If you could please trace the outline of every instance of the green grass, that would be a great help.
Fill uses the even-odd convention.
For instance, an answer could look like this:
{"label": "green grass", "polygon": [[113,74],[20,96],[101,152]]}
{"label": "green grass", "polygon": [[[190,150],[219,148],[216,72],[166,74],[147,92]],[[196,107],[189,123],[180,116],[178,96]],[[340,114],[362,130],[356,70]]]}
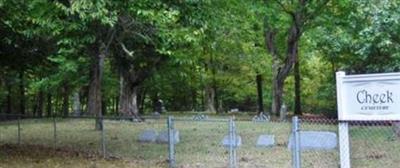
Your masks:
{"label": "green grass", "polygon": [[[23,167],[30,167],[33,158],[35,167],[56,167],[67,162],[66,167],[102,167],[167,167],[168,152],[166,144],[146,143],[137,142],[138,134],[146,129],[155,129],[159,132],[166,129],[166,119],[161,120],[150,120],[140,123],[134,123],[126,121],[105,120],[106,148],[109,155],[119,157],[122,161],[98,159],[93,160],[77,157],[68,157],[50,156],[39,159],[34,156],[16,159],[0,153],[0,167]],[[237,159],[240,167],[291,167],[291,154],[287,147],[291,124],[286,122],[255,123],[248,121],[237,121],[236,125],[238,134],[242,137],[242,144],[237,151]],[[228,135],[228,122],[209,122],[175,121],[175,128],[179,130],[181,142],[176,145],[176,160],[179,167],[227,167],[229,160],[229,153],[221,144],[224,135]],[[399,155],[400,149],[400,144],[390,127],[378,127],[352,126],[350,130],[352,155],[352,167],[361,167],[397,167],[400,163]],[[101,133],[94,130],[94,119],[58,119],[57,124],[57,148],[65,148],[83,151],[101,151]],[[30,119],[21,121],[21,143],[47,146],[53,148],[54,146],[52,120],[42,119]],[[302,167],[338,167],[339,159],[338,149],[331,151],[310,151],[302,152]],[[0,144],[15,144],[17,140],[17,129],[16,122],[1,122],[0,127]],[[271,134],[275,135],[276,146],[269,148],[256,148],[255,144],[260,134]],[[301,125],[303,130],[317,130],[337,132],[337,125],[309,124],[305,123]],[[245,115],[240,117],[249,117]]]}

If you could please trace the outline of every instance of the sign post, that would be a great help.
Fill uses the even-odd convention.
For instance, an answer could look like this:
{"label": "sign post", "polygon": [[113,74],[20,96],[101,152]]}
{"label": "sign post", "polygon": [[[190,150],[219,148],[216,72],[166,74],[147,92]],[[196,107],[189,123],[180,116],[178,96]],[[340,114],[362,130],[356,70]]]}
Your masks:
{"label": "sign post", "polygon": [[400,120],[400,73],[386,73],[376,74],[354,75],[346,75],[345,72],[339,71],[336,75],[337,103],[339,123],[339,135],[340,157],[340,163],[342,168],[350,168],[350,155],[348,125],[348,121],[369,121]]}

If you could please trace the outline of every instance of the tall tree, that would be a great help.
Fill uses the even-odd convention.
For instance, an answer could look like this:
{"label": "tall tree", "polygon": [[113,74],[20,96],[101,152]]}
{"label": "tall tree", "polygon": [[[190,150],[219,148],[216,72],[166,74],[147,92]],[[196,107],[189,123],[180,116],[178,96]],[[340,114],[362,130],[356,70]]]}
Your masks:
{"label": "tall tree", "polygon": [[[299,45],[302,34],[313,20],[321,11],[323,7],[327,4],[328,0],[324,1],[309,1],[305,0],[291,1],[278,1],[278,0],[268,5],[267,14],[264,20],[265,28],[265,44],[267,50],[272,57],[273,87],[272,93],[273,97],[272,104],[272,114],[278,114],[279,112],[280,119],[285,119],[287,114],[281,110],[283,90],[286,79],[289,75],[293,66],[296,62],[298,58]],[[281,32],[282,28],[286,28],[286,32]],[[282,45],[286,47],[283,48],[279,47]],[[282,41],[286,38],[285,42]]]}

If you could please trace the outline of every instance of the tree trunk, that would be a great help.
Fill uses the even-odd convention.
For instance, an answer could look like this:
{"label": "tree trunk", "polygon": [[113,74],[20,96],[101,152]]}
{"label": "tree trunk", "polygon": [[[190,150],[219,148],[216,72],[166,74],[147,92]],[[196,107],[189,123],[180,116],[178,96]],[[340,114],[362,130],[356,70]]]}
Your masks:
{"label": "tree trunk", "polygon": [[47,117],[51,117],[52,115],[52,97],[51,93],[47,93],[47,105],[46,109],[47,113]]}
{"label": "tree trunk", "polygon": [[38,94],[38,98],[37,111],[38,117],[40,117],[40,119],[43,115],[43,110],[44,98],[44,94],[42,89],[41,89]]}
{"label": "tree trunk", "polygon": [[143,88],[141,88],[139,92],[140,94],[139,93],[137,100],[138,98],[138,108],[139,114],[144,114],[144,105],[146,94],[146,90]]}
{"label": "tree trunk", "polygon": [[91,75],[89,87],[88,104],[88,114],[96,116],[96,120],[95,129],[98,130],[102,130],[101,120],[100,119],[102,116],[102,94],[101,90],[102,84],[102,78],[104,65],[105,53],[98,48],[93,46],[92,51],[93,49],[92,58]]}
{"label": "tree trunk", "polygon": [[262,81],[262,76],[259,74],[257,74],[256,77],[257,90],[258,100],[258,114],[260,114],[264,112],[263,99]]}
{"label": "tree trunk", "polygon": [[120,93],[120,107],[119,107],[121,115],[125,116],[134,117],[137,119],[141,119],[139,117],[138,109],[137,98],[138,86],[135,86],[131,84],[127,78],[130,78],[127,76],[122,76],[124,77],[120,79],[120,85],[122,85],[122,89]]}
{"label": "tree trunk", "polygon": [[280,83],[277,79],[273,79],[273,83],[272,94],[273,92],[272,101],[272,105],[271,109],[274,115],[275,114],[281,116],[280,112],[281,110],[282,99],[283,91],[283,86],[282,84],[278,84]]}
{"label": "tree trunk", "polygon": [[7,106],[6,113],[11,114],[12,114],[12,101],[11,96],[12,92],[11,94],[12,90],[12,86],[8,80],[6,84],[7,86]]}
{"label": "tree trunk", "polygon": [[80,116],[81,114],[81,105],[79,91],[75,91],[77,92],[74,92],[73,97],[73,106],[74,116]]}
{"label": "tree trunk", "polygon": [[103,117],[106,113],[107,115],[107,102],[102,96],[102,115]]}
{"label": "tree trunk", "polygon": [[210,86],[206,86],[205,91],[206,96],[205,94],[206,101],[205,99],[206,102],[205,103],[206,107],[205,108],[207,112],[216,112],[215,105],[215,90]]}
{"label": "tree trunk", "polygon": [[214,105],[215,103],[214,108],[215,108],[217,113],[221,113],[223,111],[219,110],[221,109],[219,98],[220,98],[219,96],[219,92],[217,88],[216,84],[214,81],[213,87],[212,87],[214,91]]}
{"label": "tree trunk", "polygon": [[191,109],[194,111],[197,111],[197,92],[195,88],[191,88],[191,93],[192,105]]}
{"label": "tree trunk", "polygon": [[118,100],[119,98],[118,105],[118,112],[120,115],[124,115],[124,113],[121,108],[125,105],[122,104],[123,99],[126,97],[124,91],[124,80],[122,71],[122,67],[120,70],[119,90],[119,96]]}
{"label": "tree trunk", "polygon": [[[273,86],[272,93],[273,91],[272,110],[272,114],[280,114],[280,119],[286,119],[286,113],[281,111],[282,99],[284,83],[297,59],[298,53],[298,44],[300,37],[300,30],[299,25],[295,23],[298,20],[294,20],[292,26],[290,27],[288,36],[287,43],[286,57],[283,64],[281,65],[279,56],[278,55],[278,51],[275,45],[275,40],[276,30],[267,30],[265,37],[266,45],[267,49],[272,56],[273,64]],[[299,18],[297,15],[294,19]]]}
{"label": "tree trunk", "polygon": [[19,103],[20,109],[19,109],[20,114],[25,114],[25,91],[24,76],[24,72],[22,69],[19,73],[20,83],[19,81],[20,97],[20,105]]}
{"label": "tree trunk", "polygon": [[302,115],[301,106],[301,84],[300,69],[299,60],[298,57],[294,66],[294,76],[295,82],[294,80],[295,88],[295,105],[294,114],[297,115]]}
{"label": "tree trunk", "polygon": [[62,92],[63,96],[62,95],[63,99],[62,108],[63,113],[63,117],[68,117],[69,113],[69,89],[67,85],[65,84],[63,88],[63,94]]}
{"label": "tree trunk", "polygon": [[38,96],[37,94],[35,98],[34,96],[34,99],[32,101],[32,114],[33,116],[37,116],[38,101]]}
{"label": "tree trunk", "polygon": [[114,111],[115,114],[118,114],[119,110],[119,96],[116,96],[115,98]]}

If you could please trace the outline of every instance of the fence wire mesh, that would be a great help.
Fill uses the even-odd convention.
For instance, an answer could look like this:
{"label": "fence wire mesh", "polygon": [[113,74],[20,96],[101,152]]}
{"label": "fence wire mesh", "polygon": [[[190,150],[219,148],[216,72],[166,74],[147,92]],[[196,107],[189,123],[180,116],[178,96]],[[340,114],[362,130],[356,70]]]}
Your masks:
{"label": "fence wire mesh", "polygon": [[378,121],[370,121],[366,122],[354,121],[349,123],[350,148],[350,152],[351,166],[354,167],[372,168],[377,167],[394,168],[398,168],[400,165],[400,145],[399,132],[400,128],[398,122]]}
{"label": "fence wire mesh", "polygon": [[224,137],[229,135],[229,120],[215,120],[211,119],[203,120],[195,120],[188,118],[175,118],[174,123],[174,127],[179,133],[180,142],[175,145],[175,151],[176,167],[198,167],[202,168],[215,167],[228,167],[229,163],[229,153],[228,148],[223,146],[222,142]]}
{"label": "fence wire mesh", "polygon": [[121,120],[118,119],[114,120],[104,120],[104,125],[105,141],[107,156],[112,157],[123,158],[127,158],[135,161],[134,165],[139,165],[142,167],[167,167],[167,157],[168,159],[167,142],[157,142],[157,136],[167,129],[166,120],[165,118],[143,117],[145,121],[139,122],[133,122],[125,119]]}
{"label": "fence wire mesh", "polygon": [[[11,144],[31,147],[36,146],[42,146],[50,149],[79,151],[109,158],[121,158],[125,160],[129,160],[133,167],[169,167],[169,161],[167,117],[163,116],[144,116],[141,122],[133,121],[128,118],[104,118],[103,123],[103,132],[95,129],[95,117],[47,118],[30,118],[26,116],[2,116],[0,120],[0,145]],[[236,156],[232,158],[229,147],[223,145],[224,138],[229,137],[231,128],[228,116],[223,118],[203,118],[199,119],[187,118],[173,118],[173,127],[179,135],[179,142],[175,143],[173,153],[175,160],[174,167],[268,167],[292,167],[292,155],[294,151],[290,147],[293,142],[292,122],[279,121],[257,122],[248,120],[238,119],[234,121],[234,132],[241,141],[236,149]],[[349,140],[351,167],[359,168],[382,167],[394,168],[400,166],[400,123],[392,121],[368,121],[358,122],[352,121],[347,123],[349,130]],[[301,167],[307,168],[326,167],[340,167],[339,143],[346,141],[338,136],[338,120],[300,118],[299,123],[299,132]],[[2,151],[0,155],[8,155]],[[44,148],[34,148],[39,151]]]}
{"label": "fence wire mesh", "polygon": [[335,168],[339,167],[339,152],[338,133],[338,129],[337,120],[331,119],[310,119],[304,118],[300,120],[300,140],[301,162],[301,167],[308,168],[322,168],[320,167],[329,168]]}
{"label": "fence wire mesh", "polygon": [[246,167],[250,168],[254,167],[271,168],[282,167],[280,168],[291,167],[291,154],[288,148],[288,139],[290,135],[291,129],[291,122],[280,122],[274,121],[262,122],[246,121],[240,120],[242,121],[236,121],[237,130],[238,134],[242,139],[242,145],[238,148],[237,152],[238,162],[239,167]]}

